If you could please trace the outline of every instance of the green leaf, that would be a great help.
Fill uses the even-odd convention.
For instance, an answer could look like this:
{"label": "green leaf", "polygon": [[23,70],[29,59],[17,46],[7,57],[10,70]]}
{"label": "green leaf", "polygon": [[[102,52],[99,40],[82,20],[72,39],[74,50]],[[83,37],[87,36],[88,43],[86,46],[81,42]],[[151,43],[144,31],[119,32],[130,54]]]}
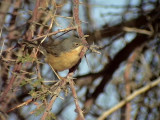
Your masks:
{"label": "green leaf", "polygon": [[49,112],[48,117],[47,115],[46,120],[56,120],[56,117],[54,113]]}

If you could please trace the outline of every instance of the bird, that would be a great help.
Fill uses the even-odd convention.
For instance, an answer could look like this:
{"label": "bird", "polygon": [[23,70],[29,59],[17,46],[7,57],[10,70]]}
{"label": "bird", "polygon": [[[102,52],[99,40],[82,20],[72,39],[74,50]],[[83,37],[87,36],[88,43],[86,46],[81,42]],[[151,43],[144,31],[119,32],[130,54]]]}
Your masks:
{"label": "bird", "polygon": [[83,48],[84,47],[88,45],[86,44],[85,44],[77,37],[73,36],[62,40],[58,42],[53,41],[45,42],[39,45],[39,46],[34,43],[28,42],[24,42],[28,44],[28,46],[33,47],[39,48],[39,50],[45,57],[45,61],[50,65],[52,69],[55,73],[57,76],[56,72],[64,71],[64,70],[73,68],[79,62],[81,58],[80,59],[80,54]]}

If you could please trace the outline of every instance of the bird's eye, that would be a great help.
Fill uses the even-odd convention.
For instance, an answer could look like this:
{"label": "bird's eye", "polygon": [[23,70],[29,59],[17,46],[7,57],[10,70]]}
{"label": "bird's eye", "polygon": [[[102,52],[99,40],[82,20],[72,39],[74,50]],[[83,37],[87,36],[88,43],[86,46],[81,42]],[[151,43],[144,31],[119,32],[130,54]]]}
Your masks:
{"label": "bird's eye", "polygon": [[79,46],[79,44],[77,43],[75,43],[75,46]]}

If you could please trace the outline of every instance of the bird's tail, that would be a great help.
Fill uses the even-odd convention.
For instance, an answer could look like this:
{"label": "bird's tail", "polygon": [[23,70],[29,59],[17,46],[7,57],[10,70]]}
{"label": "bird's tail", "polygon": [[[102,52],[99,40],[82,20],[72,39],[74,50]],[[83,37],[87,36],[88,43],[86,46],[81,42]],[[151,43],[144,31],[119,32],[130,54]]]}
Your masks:
{"label": "bird's tail", "polygon": [[38,49],[42,54],[46,55],[47,53],[43,46],[40,44],[36,44],[38,43],[28,41],[24,41],[24,42],[21,43],[24,44],[28,47],[33,48],[34,48]]}

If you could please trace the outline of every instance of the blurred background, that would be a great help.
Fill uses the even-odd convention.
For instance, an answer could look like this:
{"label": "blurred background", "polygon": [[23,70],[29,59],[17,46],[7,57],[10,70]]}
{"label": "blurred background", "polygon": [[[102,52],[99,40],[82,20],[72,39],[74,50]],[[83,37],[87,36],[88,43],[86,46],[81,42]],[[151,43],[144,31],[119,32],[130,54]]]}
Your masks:
{"label": "blurred background", "polygon": [[[74,79],[79,101],[86,120],[96,120],[105,112],[111,109],[123,100],[125,104],[112,112],[103,119],[108,120],[160,120],[160,82],[157,82],[153,88],[151,84],[155,81],[159,79],[160,73],[160,0],[84,0],[80,0],[79,9],[79,15],[81,22],[81,26],[85,35],[90,35],[86,39],[89,44],[95,44],[101,47],[100,52],[102,54],[92,53],[90,50],[86,52],[87,63],[85,58],[83,58],[74,76],[74,77],[78,79]],[[73,2],[70,0],[1,0],[0,3],[0,102],[0,120],[40,120],[50,96],[48,93],[49,88],[54,84],[57,79],[48,64],[44,62],[44,56],[32,48],[27,48],[19,43],[25,40],[32,40],[37,38],[37,37],[63,29],[74,27],[73,14]],[[68,89],[67,93],[62,90],[59,96],[54,103],[50,115],[47,119],[68,120],[75,120],[77,116],[75,109],[74,99],[68,85]],[[45,38],[44,41],[53,40],[59,40],[77,34],[75,29],[64,34],[64,32],[59,32]],[[133,97],[128,103],[125,99],[134,92],[138,92],[138,95]],[[141,93],[138,91],[145,86],[150,86]],[[60,76],[65,76],[68,71],[60,72]],[[23,103],[32,98],[32,102],[22,105]],[[7,111],[17,107],[15,110],[8,112]],[[23,106],[17,108],[18,104]],[[44,37],[42,38],[36,41],[42,40]]]}

